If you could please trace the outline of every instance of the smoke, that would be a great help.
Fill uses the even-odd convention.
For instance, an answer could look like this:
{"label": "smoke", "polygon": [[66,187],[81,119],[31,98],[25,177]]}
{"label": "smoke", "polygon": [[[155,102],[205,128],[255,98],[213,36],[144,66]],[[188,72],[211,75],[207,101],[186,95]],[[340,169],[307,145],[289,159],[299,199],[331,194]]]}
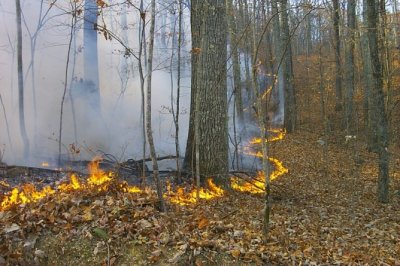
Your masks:
{"label": "smoke", "polygon": [[[93,107],[88,89],[91,85],[83,79],[83,50],[82,17],[78,23],[72,44],[66,97],[64,105],[62,149],[62,159],[90,159],[98,153],[111,154],[121,161],[129,158],[140,159],[143,155],[142,147],[144,139],[142,127],[142,99],[137,59],[133,56],[127,56],[126,49],[118,42],[122,42],[138,56],[139,15],[137,10],[128,6],[116,5],[104,10],[99,19],[99,24],[105,24],[115,36],[111,39],[98,34],[98,50],[100,86],[100,109]],[[18,111],[18,98],[15,51],[16,41],[15,8],[13,1],[0,2],[0,30],[6,34],[0,35],[0,93],[2,97],[11,135],[11,144],[8,140],[6,122],[0,106],[0,147],[5,163],[38,166],[45,160],[55,167],[58,156],[58,139],[61,103],[63,90],[71,19],[70,8],[67,1],[62,1],[63,6],[57,2],[48,14],[46,22],[38,33],[34,59],[34,83],[32,82],[30,36],[34,34],[40,12],[40,6],[37,0],[23,0],[22,9],[26,23],[23,27],[23,52],[25,84],[25,107],[26,125],[31,145],[31,153],[28,161],[23,158],[23,146],[20,135]],[[152,88],[152,123],[156,149],[159,156],[175,154],[175,129],[171,112],[171,86],[173,90],[172,100],[176,100],[177,75],[176,71],[177,57],[176,51],[177,37],[177,14],[167,1],[160,1],[158,7]],[[184,11],[184,34],[180,106],[179,137],[182,156],[185,149],[188,126],[190,103],[190,34],[189,11],[186,7]],[[237,147],[240,154],[251,138],[259,135],[259,129],[254,120],[254,112],[251,107],[252,99],[247,99],[245,122],[233,124],[233,99],[231,97],[229,115],[230,148],[231,162]],[[240,156],[241,167],[251,168],[258,163],[252,156]],[[243,53],[241,59],[243,79],[245,81],[245,67]],[[49,7],[47,1],[43,1],[43,11]],[[229,90],[228,97],[232,95],[232,85]],[[268,86],[271,81],[261,80],[260,84],[265,81]],[[236,144],[232,138],[237,135]],[[149,156],[148,147],[145,156]],[[227,77],[230,85],[231,77]]]}
{"label": "smoke", "polygon": [[[23,147],[19,129],[18,98],[15,51],[16,41],[15,9],[14,2],[8,1],[0,3],[1,23],[0,28],[3,33],[0,37],[0,91],[8,121],[12,144],[8,142],[6,122],[0,105],[0,144],[4,153],[3,160],[9,164],[38,165],[43,161],[55,162],[58,152],[58,137],[61,102],[66,64],[67,48],[71,15],[67,13],[69,5],[62,6],[57,3],[48,14],[49,19],[38,34],[34,57],[35,83],[32,85],[32,72],[29,66],[31,57],[30,46],[30,35],[34,34],[40,11],[40,7],[35,0],[24,0],[22,5],[23,15],[27,23],[23,27],[23,48],[26,126],[31,144],[31,153],[28,161],[23,159]],[[124,47],[115,39],[107,40],[100,34],[98,40],[101,110],[92,107],[88,98],[88,84],[82,81],[83,74],[82,49],[82,21],[80,20],[75,36],[69,69],[68,89],[64,106],[62,153],[64,158],[89,159],[98,152],[110,153],[120,160],[131,158],[141,158],[143,141],[141,115],[141,101],[140,82],[137,61],[134,57],[126,57]],[[155,59],[152,86],[152,120],[156,149],[159,155],[175,154],[175,145],[174,141],[175,129],[171,112],[171,77],[170,60],[172,49],[172,35],[169,26],[175,21],[177,16],[169,12],[164,12],[163,20],[167,22],[167,28],[162,45],[160,31],[166,25],[157,24]],[[99,19],[118,36],[124,36],[124,44],[137,54],[138,48],[138,23],[139,15],[135,9],[127,7],[127,25],[121,25],[120,14],[121,6],[106,9]],[[182,70],[181,91],[180,138],[182,153],[186,140],[189,115],[190,91],[190,70],[187,65],[183,65]],[[185,33],[186,39],[190,36],[188,14],[185,14]],[[173,96],[176,100],[176,66],[172,72],[174,87]],[[189,58],[189,47],[187,39],[182,52],[184,57]],[[45,0],[43,10],[47,10],[49,4]]]}

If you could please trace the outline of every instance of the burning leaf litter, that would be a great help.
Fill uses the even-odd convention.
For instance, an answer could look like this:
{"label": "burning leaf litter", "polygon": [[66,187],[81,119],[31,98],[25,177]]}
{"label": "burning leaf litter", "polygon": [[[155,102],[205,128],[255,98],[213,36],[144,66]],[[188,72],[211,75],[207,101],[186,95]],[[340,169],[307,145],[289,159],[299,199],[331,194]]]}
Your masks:
{"label": "burning leaf litter", "polygon": [[[57,193],[64,193],[77,190],[87,190],[94,189],[98,191],[106,191],[112,182],[115,180],[112,172],[107,173],[100,169],[99,164],[102,158],[96,157],[89,163],[88,168],[90,174],[86,182],[80,182],[78,177],[73,174],[70,177],[70,182],[58,185],[56,189],[47,186],[38,191],[33,184],[24,184],[21,189],[15,188],[9,194],[5,196],[0,205],[0,210],[5,210],[13,206],[35,202],[50,195]],[[224,196],[224,190],[213,183],[211,178],[207,180],[208,189],[200,188],[198,192],[196,187],[187,192],[184,187],[180,187],[175,191],[171,190],[171,186],[167,186],[167,191],[163,197],[167,199],[172,203],[182,205],[197,204],[197,192],[200,200],[209,200]],[[231,184],[232,188],[238,191],[251,193],[255,194],[264,192],[264,188],[265,174],[260,170],[255,179],[248,182],[244,182],[234,177],[231,178]],[[271,180],[275,179],[280,176],[288,172],[288,169],[283,166],[282,162],[274,158],[268,158],[271,163],[275,165],[275,169],[270,175]],[[122,182],[119,186],[124,193],[138,193],[150,190],[148,189],[144,190],[135,186],[129,186]],[[284,131],[274,129],[269,131],[275,135],[264,141],[272,142],[284,139],[285,134]],[[262,152],[253,152],[249,146],[247,154],[261,158]],[[254,138],[249,144],[256,145],[262,142],[261,138]]]}

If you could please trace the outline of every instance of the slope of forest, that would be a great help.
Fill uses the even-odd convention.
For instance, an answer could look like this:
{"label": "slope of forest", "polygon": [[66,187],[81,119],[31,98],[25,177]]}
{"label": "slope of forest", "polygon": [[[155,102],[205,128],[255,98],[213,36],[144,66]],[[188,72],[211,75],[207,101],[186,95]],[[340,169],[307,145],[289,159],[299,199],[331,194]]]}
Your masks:
{"label": "slope of forest", "polygon": [[[272,183],[272,195],[273,203],[270,232],[265,245],[262,236],[262,197],[233,191],[221,198],[201,202],[197,205],[183,206],[171,204],[167,213],[160,213],[154,203],[156,199],[154,193],[146,192],[127,194],[112,186],[105,192],[86,190],[51,196],[38,202],[17,207],[0,213],[1,221],[1,254],[5,255],[10,264],[79,265],[146,265],[150,263],[161,265],[226,265],[267,263],[285,265],[293,263],[318,264],[342,264],[399,265],[400,248],[399,244],[400,222],[398,214],[400,206],[400,179],[398,175],[400,159],[393,150],[391,170],[393,194],[390,204],[379,204],[376,200],[376,183],[377,169],[374,155],[366,151],[362,144],[349,143],[343,144],[345,140],[332,138],[325,155],[318,134],[302,129],[295,133],[287,135],[285,139],[271,145],[271,155],[281,159],[290,172]],[[6,257],[0,257],[4,263]]]}
{"label": "slope of forest", "polygon": [[[99,160],[95,159],[89,165],[89,175],[68,172],[58,169],[11,166],[1,163],[4,151],[0,152],[0,265],[323,265],[383,265],[400,266],[400,129],[400,64],[398,49],[385,43],[386,30],[379,32],[380,40],[376,42],[377,27],[366,27],[376,21],[377,12],[356,19],[360,25],[358,33],[349,21],[355,20],[355,1],[346,1],[351,4],[345,11],[341,1],[328,1],[325,8],[304,1],[300,17],[295,17],[296,4],[285,1],[270,1],[267,14],[251,14],[248,1],[218,1],[198,6],[204,13],[191,13],[192,36],[192,45],[188,50],[192,60],[192,94],[195,104],[184,110],[191,119],[186,154],[179,154],[180,145],[176,145],[176,157],[192,162],[195,152],[205,167],[198,165],[186,173],[200,171],[214,176],[195,190],[194,179],[182,184],[173,178],[177,171],[167,171],[171,176],[159,178],[156,166],[158,159],[154,145],[150,145],[153,169],[146,172],[155,182],[146,187],[129,185],[117,171],[109,172],[99,168]],[[278,121],[289,133],[273,127],[270,132],[279,132],[279,137],[269,136],[263,146],[276,172],[282,162],[279,176],[273,176],[269,198],[263,194],[264,182],[251,193],[234,190],[225,179],[228,172],[239,183],[256,179],[254,170],[238,168],[229,172],[229,151],[235,144],[228,143],[227,112],[230,108],[240,122],[247,118],[254,129]],[[145,132],[148,140],[152,139],[153,131],[170,136],[172,131],[165,132],[151,127],[151,79],[154,36],[165,42],[166,36],[178,36],[177,32],[167,32],[164,25],[154,34],[155,0],[150,10],[136,7],[129,1],[123,3],[133,5],[143,36],[147,34],[146,26],[150,25],[151,41],[140,40],[140,52],[148,55],[138,57],[141,86],[143,100],[147,96],[146,116],[143,108],[143,124],[130,124],[126,134]],[[97,22],[98,12],[89,12],[93,17],[92,25],[86,28],[92,37],[104,36],[107,41],[113,36],[105,25]],[[258,62],[253,66],[241,66],[236,62],[236,88],[228,91],[227,56],[233,61]],[[89,102],[100,100],[99,73],[93,73],[95,82],[90,77],[84,82],[71,74],[71,81],[83,86],[96,87],[94,98],[86,97]],[[171,85],[171,107],[161,106],[174,119],[177,144],[179,103],[174,104],[174,86]],[[76,20],[82,11],[82,1],[71,1],[71,22],[70,49]],[[159,13],[181,24],[174,1]],[[58,166],[61,166],[62,124],[61,120],[58,141],[53,135],[46,140],[58,144]],[[257,30],[272,28],[266,36],[260,36],[260,55],[254,56]],[[228,8],[233,15],[226,21],[216,10],[223,11],[227,2],[238,4]],[[139,174],[146,173],[144,165],[132,159],[135,164],[135,182],[139,184]],[[380,55],[386,62],[378,74],[373,63],[379,61],[377,48],[383,48]],[[110,7],[105,1],[86,1],[96,10]],[[124,61],[130,56],[136,57],[133,49],[121,43]],[[242,93],[236,94],[236,89],[250,94],[250,87],[254,88],[254,99],[241,99]],[[389,188],[388,193],[377,193],[378,176],[384,179],[382,187]],[[75,155],[80,152],[77,142],[64,145]],[[240,108],[231,109],[226,99],[230,93]],[[84,106],[94,112],[96,119],[102,120],[100,107]],[[154,87],[164,87],[166,81],[154,75]],[[266,222],[264,208],[271,201],[270,221]],[[117,134],[107,139],[126,141],[116,127]],[[232,52],[228,54],[228,32],[222,33],[228,25]],[[135,150],[142,148],[141,139],[132,141]],[[26,135],[26,143],[20,143],[29,155],[29,143]],[[115,124],[124,124],[125,120],[114,115]],[[173,78],[173,53],[170,62],[171,83]],[[93,62],[87,53],[86,65],[90,69]],[[90,122],[80,124],[79,130],[89,128]],[[47,152],[38,145],[32,153]],[[103,82],[114,74],[101,74]],[[72,139],[72,126],[64,135]],[[16,5],[21,28],[21,8]],[[19,75],[22,93],[22,63]],[[9,120],[25,123],[23,117]],[[389,161],[389,176],[383,173]],[[67,91],[66,72],[63,101]],[[34,169],[47,176],[31,174]],[[190,5],[198,5],[203,1],[190,1]],[[262,158],[259,150],[250,154]],[[370,4],[366,10],[374,10],[376,5]],[[123,97],[127,87],[117,92]],[[169,100],[164,90],[159,96]],[[253,1],[261,7],[266,1]],[[123,112],[129,117],[138,112]],[[246,149],[254,143],[242,143]],[[144,68],[141,59],[151,66]],[[23,108],[23,98],[19,97],[19,103]],[[265,223],[269,230],[264,237]],[[258,124],[252,120],[257,113]],[[369,48],[361,47],[365,40]],[[93,132],[105,132],[94,127]],[[214,40],[220,41],[216,50]],[[116,166],[124,166],[115,159]],[[180,12],[184,1],[179,1]],[[144,76],[143,68],[150,70]],[[45,100],[54,98],[46,94]],[[125,17],[125,29],[129,28]],[[390,177],[390,186],[385,183]]]}

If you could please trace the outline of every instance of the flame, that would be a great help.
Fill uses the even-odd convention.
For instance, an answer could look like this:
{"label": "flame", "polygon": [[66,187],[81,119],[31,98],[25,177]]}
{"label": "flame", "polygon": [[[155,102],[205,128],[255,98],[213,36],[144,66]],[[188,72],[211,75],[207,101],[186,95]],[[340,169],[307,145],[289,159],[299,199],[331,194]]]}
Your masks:
{"label": "flame", "polygon": [[[197,189],[195,188],[188,192],[186,192],[184,188],[180,186],[174,193],[172,190],[169,183],[167,186],[167,193],[164,194],[164,198],[168,198],[171,202],[180,205],[188,205],[197,203]],[[224,196],[224,190],[213,183],[212,179],[210,177],[207,182],[209,189],[199,188],[199,198],[202,199],[209,200],[215,198]]]}
{"label": "flame", "polygon": [[43,167],[49,167],[49,163],[47,162],[42,162],[41,165]]}
{"label": "flame", "polygon": [[[254,179],[250,181],[244,181],[237,177],[231,178],[231,187],[236,190],[242,192],[246,192],[254,194],[263,193],[265,190],[265,174],[263,171],[259,171]],[[271,181],[284,174],[288,173],[288,168],[284,167],[282,162],[276,158],[268,157],[268,159],[274,166],[274,171],[270,175],[270,179]],[[264,140],[264,141],[268,142],[272,142],[276,141],[281,140],[286,136],[286,132],[279,129],[272,129],[268,131],[275,135]],[[251,147],[245,147],[244,153],[254,156],[262,159],[263,155],[261,151],[255,152],[251,150]],[[253,138],[249,143],[253,145],[256,144],[262,144],[263,138]]]}
{"label": "flame", "polygon": [[[59,185],[55,190],[48,185],[39,191],[33,184],[26,184],[20,188],[15,188],[10,192],[4,196],[0,204],[0,211],[8,209],[13,206],[35,202],[50,195],[61,192],[67,193],[72,191],[96,189],[98,191],[107,191],[112,181],[116,181],[112,172],[107,173],[100,169],[99,164],[102,158],[96,157],[88,164],[89,176],[86,182],[81,182],[77,176],[73,174],[70,177],[70,181]],[[244,181],[238,178],[231,178],[231,185],[233,189],[243,192],[256,193],[263,193],[265,184],[265,172],[259,171],[254,179],[250,181]],[[197,203],[197,191],[196,187],[187,192],[184,187],[180,187],[174,192],[168,183],[167,192],[162,195],[172,203],[180,205],[188,205]],[[211,178],[207,180],[208,189],[203,188],[199,188],[199,199],[208,200],[224,196],[224,190],[213,183]],[[274,171],[270,175],[270,180],[273,180],[289,171],[284,167],[282,162],[269,156],[268,159],[274,167]],[[136,193],[145,192],[150,193],[151,189],[149,188],[142,189],[138,187],[129,185],[125,182],[120,182],[117,184],[120,191],[127,193]],[[263,141],[270,142],[282,140],[287,132],[278,129],[268,130],[274,135]],[[263,156],[262,151],[254,152],[249,145],[245,150],[247,154],[262,158]],[[263,139],[259,138],[255,138],[250,141],[251,145],[261,144]],[[1,183],[2,186],[8,187],[8,183]],[[48,163],[43,162],[42,166],[48,166]]]}
{"label": "flame", "polygon": [[9,195],[4,198],[0,205],[1,209],[5,209],[11,206],[16,205],[26,204],[28,203],[35,202],[47,196],[55,193],[55,190],[53,189],[49,186],[44,187],[41,191],[37,191],[35,186],[32,184],[26,184],[22,187],[21,192],[18,188],[14,188]]}
{"label": "flame", "polygon": [[87,181],[89,185],[94,186],[100,186],[111,181],[113,177],[113,173],[111,172],[107,174],[99,168],[99,165],[101,158],[96,157],[89,163],[88,167],[90,175]]}
{"label": "flame", "polygon": [[[267,142],[272,142],[281,140],[285,137],[286,133],[286,131],[285,130],[277,129],[271,129],[267,131],[276,135],[270,137],[264,140]],[[250,144],[261,144],[262,142],[262,138],[253,138],[250,142]]]}

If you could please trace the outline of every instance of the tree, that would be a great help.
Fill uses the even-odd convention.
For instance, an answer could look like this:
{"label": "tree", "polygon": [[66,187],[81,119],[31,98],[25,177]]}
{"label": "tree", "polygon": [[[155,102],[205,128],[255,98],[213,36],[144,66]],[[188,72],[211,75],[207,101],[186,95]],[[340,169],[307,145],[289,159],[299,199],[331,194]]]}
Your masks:
{"label": "tree", "polygon": [[20,130],[23,142],[24,148],[24,159],[27,160],[29,156],[30,149],[29,144],[29,140],[27,135],[25,123],[24,104],[24,90],[23,71],[22,48],[22,37],[21,14],[21,7],[20,0],[16,0],[16,11],[17,33],[17,66],[18,76],[19,110],[19,116]]}
{"label": "tree", "polygon": [[92,107],[95,108],[95,111],[100,110],[100,97],[99,82],[98,61],[97,38],[98,32],[97,34],[98,25],[97,27],[98,8],[96,0],[85,0],[84,9],[83,41],[84,49],[84,75],[86,95]]}
{"label": "tree", "polygon": [[345,99],[345,121],[347,133],[350,134],[351,127],[353,119],[353,106],[354,84],[354,56],[355,36],[356,24],[355,20],[356,12],[356,0],[348,0],[347,7],[347,37],[345,59],[345,86],[346,90]]}
{"label": "tree", "polygon": [[281,0],[282,28],[282,42],[284,49],[282,54],[283,58],[283,66],[282,64],[284,75],[284,85],[285,101],[284,124],[285,128],[289,133],[294,131],[296,126],[296,116],[297,118],[296,110],[295,91],[293,83],[293,69],[292,56],[291,41],[288,18],[287,0]]}
{"label": "tree", "polygon": [[342,108],[342,91],[341,72],[340,49],[340,44],[339,23],[340,19],[339,6],[339,0],[334,0],[332,1],[333,5],[333,25],[334,39],[335,61],[335,95],[336,101],[335,110],[339,112]]}
{"label": "tree", "polygon": [[370,51],[373,81],[371,93],[371,100],[372,117],[375,127],[371,129],[377,140],[377,150],[379,159],[379,166],[378,187],[377,191],[379,202],[385,203],[389,202],[389,156],[387,148],[388,148],[388,131],[387,118],[385,109],[383,89],[383,78],[382,67],[379,53],[377,28],[378,22],[378,14],[376,0],[364,0],[364,8],[366,8],[366,13],[368,33],[368,42]]}
{"label": "tree", "polygon": [[243,122],[243,109],[242,96],[240,70],[239,60],[238,43],[239,41],[237,37],[237,29],[235,16],[233,8],[233,3],[232,5],[233,0],[227,0],[226,3],[227,3],[228,19],[227,19],[229,30],[230,46],[230,50],[232,59],[233,75],[233,83],[235,99],[235,105],[237,114],[240,122]]}
{"label": "tree", "polygon": [[183,166],[184,169],[189,171],[194,172],[195,167],[194,166],[195,142],[194,136],[195,134],[195,127],[194,123],[197,88],[197,69],[199,56],[200,44],[200,31],[201,19],[200,8],[201,0],[192,0],[190,8],[190,20],[192,40],[191,59],[191,95],[190,112],[190,116],[188,134],[184,161]]}
{"label": "tree", "polygon": [[[192,47],[192,55],[198,52],[197,58],[192,59],[195,78],[194,83],[192,83],[192,104],[194,96],[195,110],[199,112],[191,112],[192,126],[195,126],[197,120],[197,129],[198,135],[192,136],[198,141],[199,167],[200,173],[204,176],[212,176],[217,178],[217,182],[223,182],[220,177],[225,177],[228,171],[228,135],[227,124],[228,120],[227,113],[226,61],[227,55],[226,9],[224,0],[218,0],[214,1],[192,1],[192,29],[192,35],[193,45],[200,45]],[[193,139],[188,139],[188,149],[185,154],[193,154]]]}
{"label": "tree", "polygon": [[155,6],[156,8],[155,0],[151,0],[151,7],[152,11],[151,15],[150,38],[149,44],[148,67],[147,79],[146,115],[146,129],[147,137],[149,145],[153,168],[153,173],[156,184],[158,198],[160,203],[160,208],[162,212],[166,210],[165,204],[163,199],[163,195],[159,176],[159,172],[156,152],[153,137],[151,121],[151,94],[152,74],[154,41],[155,23],[155,12],[156,14]]}

